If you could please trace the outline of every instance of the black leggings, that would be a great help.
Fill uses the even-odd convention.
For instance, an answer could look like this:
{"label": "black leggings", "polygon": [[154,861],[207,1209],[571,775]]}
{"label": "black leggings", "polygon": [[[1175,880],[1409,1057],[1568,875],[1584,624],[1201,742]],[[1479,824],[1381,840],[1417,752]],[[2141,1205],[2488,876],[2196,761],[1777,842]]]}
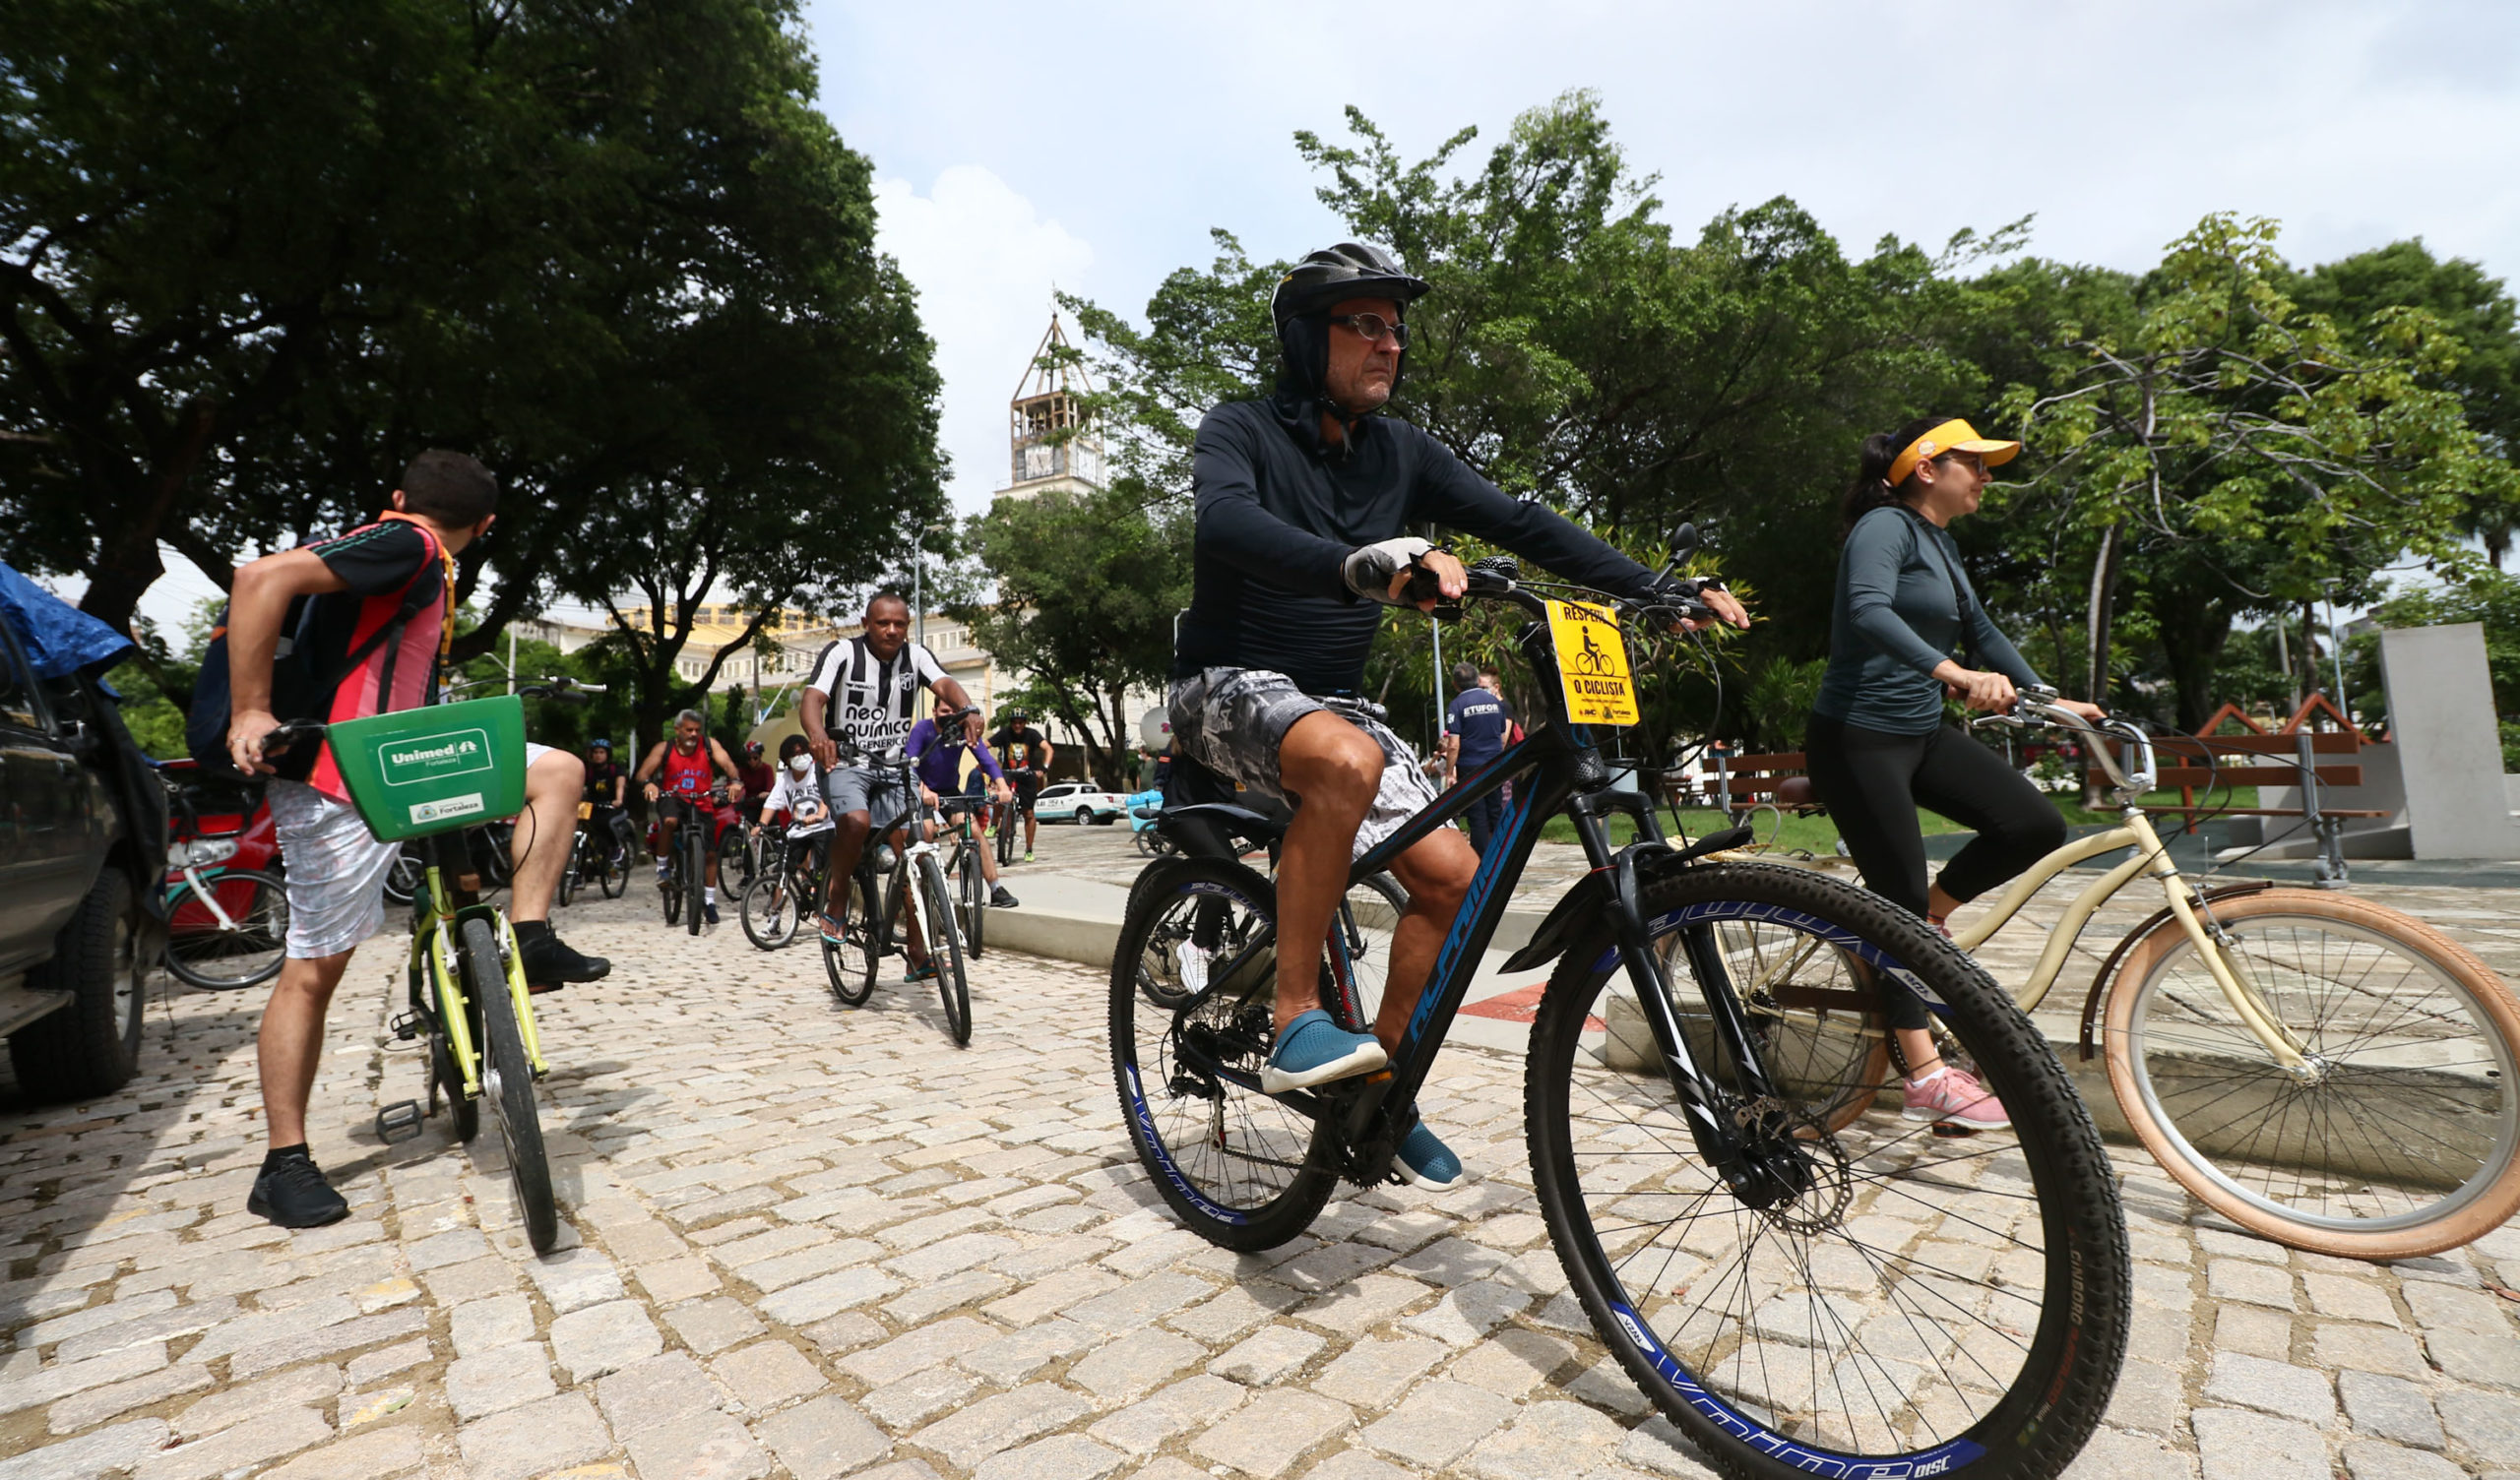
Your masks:
{"label": "black leggings", "polygon": [[[1868,888],[1921,917],[1927,912],[1928,875],[1916,808],[1921,805],[1975,830],[1978,835],[1945,865],[1937,882],[1956,900],[1965,902],[2011,880],[2064,841],[2065,824],[2053,804],[2007,762],[1950,722],[1924,734],[1900,736],[1812,714],[1806,737],[1809,775]],[[1911,993],[1891,993],[1893,1026],[1924,1027],[1923,1009]]]}

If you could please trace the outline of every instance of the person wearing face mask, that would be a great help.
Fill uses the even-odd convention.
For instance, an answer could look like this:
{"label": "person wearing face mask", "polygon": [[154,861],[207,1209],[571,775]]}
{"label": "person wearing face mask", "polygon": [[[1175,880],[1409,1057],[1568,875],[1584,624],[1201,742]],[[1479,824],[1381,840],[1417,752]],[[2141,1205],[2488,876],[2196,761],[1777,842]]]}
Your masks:
{"label": "person wearing face mask", "polygon": [[[1810,778],[1869,888],[1940,928],[1954,907],[2005,883],[2063,841],[2064,824],[2051,802],[2002,758],[1943,716],[1946,697],[1983,711],[2005,712],[2038,678],[1978,603],[1948,525],[1978,509],[1992,467],[2012,459],[2020,443],[1984,438],[1965,420],[1929,416],[1865,441],[1843,510],[1848,524],[1836,583],[1830,656],[1805,735]],[[1884,1001],[1905,1070],[1905,1115],[1974,1129],[2001,1129],[2010,1123],[2002,1105],[1964,1071],[1941,1063],[1918,997],[1891,984]],[[1919,805],[1976,830],[1977,835],[1928,885]],[[2098,707],[2068,701],[2062,706],[2097,720]]]}
{"label": "person wearing face mask", "polygon": [[781,764],[765,795],[758,822],[767,827],[781,810],[788,815],[788,835],[791,843],[801,843],[809,849],[816,869],[826,864],[836,824],[824,794],[822,777],[806,738],[800,733],[785,738],[780,747]]}

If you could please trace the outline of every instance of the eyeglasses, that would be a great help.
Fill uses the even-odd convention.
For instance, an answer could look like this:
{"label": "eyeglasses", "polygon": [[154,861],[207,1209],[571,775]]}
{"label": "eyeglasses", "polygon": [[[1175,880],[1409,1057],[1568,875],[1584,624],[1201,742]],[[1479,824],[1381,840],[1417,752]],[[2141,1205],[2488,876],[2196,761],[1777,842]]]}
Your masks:
{"label": "eyeglasses", "polygon": [[1410,337],[1409,327],[1404,323],[1389,321],[1376,313],[1330,316],[1328,322],[1348,328],[1369,343],[1378,343],[1386,338],[1393,339],[1395,349],[1406,350]]}

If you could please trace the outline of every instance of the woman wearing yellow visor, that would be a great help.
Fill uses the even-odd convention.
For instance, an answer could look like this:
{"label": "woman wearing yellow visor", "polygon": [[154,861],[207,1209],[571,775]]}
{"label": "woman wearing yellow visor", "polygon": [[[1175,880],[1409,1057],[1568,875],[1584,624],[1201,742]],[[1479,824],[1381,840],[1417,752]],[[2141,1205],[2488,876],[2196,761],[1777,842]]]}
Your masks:
{"label": "woman wearing yellow visor", "polygon": [[[1935,416],[1866,439],[1844,508],[1848,527],[1837,577],[1828,663],[1805,739],[1811,779],[1869,888],[1939,926],[1955,906],[1998,887],[2062,842],[2064,823],[2050,802],[2003,759],[1942,716],[1946,695],[1980,710],[2001,711],[2015,705],[2016,687],[2040,681],[1974,596],[1948,525],[1978,509],[1992,466],[2011,460],[2020,444],[1982,437],[1967,421]],[[1894,985],[1886,1005],[1906,1072],[1906,1117],[1998,1130],[2010,1124],[2001,1104],[1964,1071],[1940,1062],[1920,1000]],[[1978,832],[1929,885],[1917,808],[1922,805]],[[2096,706],[2067,705],[2097,719]]]}

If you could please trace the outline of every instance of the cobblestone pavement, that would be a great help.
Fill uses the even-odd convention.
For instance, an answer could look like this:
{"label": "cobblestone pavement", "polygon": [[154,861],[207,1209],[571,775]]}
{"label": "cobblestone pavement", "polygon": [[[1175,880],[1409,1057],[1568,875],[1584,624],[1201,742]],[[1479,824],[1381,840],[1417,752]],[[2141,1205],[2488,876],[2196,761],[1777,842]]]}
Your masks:
{"label": "cobblestone pavement", "polygon": [[[617,961],[611,981],[544,1000],[544,1122],[562,1197],[565,1248],[539,1261],[527,1250],[491,1135],[460,1148],[434,1121],[419,1141],[386,1147],[366,1129],[377,1105],[422,1092],[421,1060],[384,1030],[401,943],[381,937],[351,963],[315,1100],[314,1146],[354,1206],[344,1224],[290,1235],[242,1211],[261,1146],[251,1040],[261,996],[182,991],[152,1010],[142,1078],[110,1101],[0,1110],[0,1476],[647,1477],[1280,1477],[1700,1475],[1563,1299],[1523,1160],[1517,1056],[1458,1047],[1438,1070],[1426,1111],[1484,1180],[1450,1194],[1342,1194],[1309,1236],[1263,1259],[1227,1256],[1173,1226],[1127,1153],[1108,1078],[1100,973],[999,954],[976,971],[975,1042],[953,1049],[931,996],[892,982],[854,1012],[834,1005],[813,953],[758,954],[729,922],[699,940],[661,927],[638,888],[627,900],[567,912],[571,939]],[[2135,1149],[2120,1150],[2139,1299],[2130,1356],[2114,1406],[2075,1474],[2391,1480],[2520,1470],[2520,1229],[2446,1256],[2383,1268],[2300,1255],[2212,1227]],[[2418,898],[2404,898],[2490,956],[2512,956],[2499,895]],[[1483,1334],[1446,1294],[1471,1278],[1504,1289],[1510,1317]]]}

